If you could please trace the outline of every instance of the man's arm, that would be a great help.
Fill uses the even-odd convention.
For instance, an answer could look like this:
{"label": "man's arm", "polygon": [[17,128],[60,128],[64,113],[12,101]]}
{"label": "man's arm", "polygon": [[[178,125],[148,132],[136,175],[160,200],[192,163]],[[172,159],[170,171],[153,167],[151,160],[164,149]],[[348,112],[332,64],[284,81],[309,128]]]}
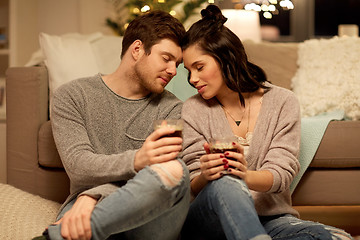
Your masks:
{"label": "man's arm", "polygon": [[64,239],[91,239],[92,234],[91,231],[91,227],[90,222],[91,214],[97,202],[96,200],[88,196],[80,196],[76,201],[70,210],[65,213],[64,217],[54,224],[61,224],[61,234]]}
{"label": "man's arm", "polygon": [[64,88],[56,92],[53,99],[52,113],[51,118],[54,137],[58,151],[66,171],[71,181],[73,186],[96,186],[111,182],[115,182],[132,178],[136,173],[134,169],[133,161],[129,161],[129,159],[134,159],[136,150],[129,150],[121,153],[107,154],[101,154],[95,148],[89,137],[89,131],[86,125],[87,121],[86,116],[93,113],[82,113],[85,103],[78,97],[70,94],[68,89]]}

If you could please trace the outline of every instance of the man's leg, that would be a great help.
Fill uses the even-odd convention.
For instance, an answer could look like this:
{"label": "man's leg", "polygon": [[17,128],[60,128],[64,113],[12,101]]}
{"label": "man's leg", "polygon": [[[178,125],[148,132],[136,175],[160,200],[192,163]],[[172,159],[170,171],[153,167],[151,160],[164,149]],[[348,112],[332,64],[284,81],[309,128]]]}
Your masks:
{"label": "man's leg", "polygon": [[[159,223],[161,226],[162,218],[167,219],[167,224],[173,227],[167,229],[171,230],[170,233],[178,234],[176,229],[180,229],[187,214],[189,201],[189,180],[188,171],[185,165],[179,161],[175,160],[170,162],[154,165],[141,170],[134,178],[130,180],[123,186],[96,205],[91,217],[91,226],[93,239],[105,239],[114,234],[129,231],[136,228],[145,229],[146,224],[152,222],[156,223],[156,219],[160,218]],[[49,228],[50,238],[55,240],[60,233],[60,226],[50,226]],[[172,211],[177,211],[177,217],[175,222],[169,222],[169,218],[173,219]],[[140,228],[143,224],[145,228]],[[51,229],[56,227],[59,229]],[[157,237],[153,239],[161,239]]]}
{"label": "man's leg", "polygon": [[[178,239],[180,233],[188,211],[190,200],[190,194],[189,190],[188,193],[184,195],[184,197],[177,202],[172,208],[168,209],[165,213],[151,221],[139,227],[129,231],[125,232],[126,239],[136,240],[137,239],[141,240],[145,239],[164,240]],[[150,167],[157,172],[165,186],[170,187],[176,187],[182,179],[184,174],[185,174],[181,167],[181,163],[177,161],[173,161],[158,165],[154,165]],[[185,177],[188,178],[187,172]],[[179,168],[182,171],[178,171]],[[185,170],[186,168],[184,164]]]}

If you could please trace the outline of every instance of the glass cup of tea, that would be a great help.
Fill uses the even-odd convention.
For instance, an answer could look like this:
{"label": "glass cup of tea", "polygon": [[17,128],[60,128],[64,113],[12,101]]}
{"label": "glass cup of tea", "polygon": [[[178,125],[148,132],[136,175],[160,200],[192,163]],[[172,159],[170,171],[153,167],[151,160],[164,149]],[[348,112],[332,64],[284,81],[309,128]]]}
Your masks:
{"label": "glass cup of tea", "polygon": [[181,119],[158,119],[160,120],[155,120],[153,124],[154,130],[156,130],[163,127],[170,127],[174,129],[176,131],[173,133],[162,137],[182,137],[183,124],[183,120]]}
{"label": "glass cup of tea", "polygon": [[[228,151],[238,152],[238,149],[231,143],[236,142],[238,142],[238,140],[236,136],[228,136],[224,137],[219,137],[211,138],[209,139],[209,143],[210,153],[222,153],[222,154]],[[228,174],[228,172],[229,171],[225,170],[221,173],[226,174]],[[237,161],[236,159],[230,158],[228,156],[228,159]]]}

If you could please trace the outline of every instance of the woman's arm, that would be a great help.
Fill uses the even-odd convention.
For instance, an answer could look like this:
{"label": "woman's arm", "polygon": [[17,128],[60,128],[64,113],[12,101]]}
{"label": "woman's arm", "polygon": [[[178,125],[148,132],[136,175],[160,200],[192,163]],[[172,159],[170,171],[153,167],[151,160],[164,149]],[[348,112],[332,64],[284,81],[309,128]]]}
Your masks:
{"label": "woman's arm", "polygon": [[271,172],[266,170],[258,171],[248,171],[247,174],[246,183],[249,189],[260,192],[268,192],[273,184],[273,176]]}

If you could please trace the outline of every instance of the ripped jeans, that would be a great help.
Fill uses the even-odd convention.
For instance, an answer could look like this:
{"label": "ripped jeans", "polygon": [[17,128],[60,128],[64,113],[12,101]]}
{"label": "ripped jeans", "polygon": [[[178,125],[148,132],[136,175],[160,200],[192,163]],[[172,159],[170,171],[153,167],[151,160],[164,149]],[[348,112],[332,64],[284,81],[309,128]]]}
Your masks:
{"label": "ripped jeans", "polygon": [[[96,205],[91,216],[91,221],[92,239],[135,239],[172,240],[178,239],[182,226],[187,214],[190,202],[189,185],[189,174],[184,162],[180,161],[184,173],[181,180],[174,187],[166,186],[162,181],[157,172],[150,167],[146,167],[137,174],[123,186],[119,188]],[[61,224],[49,226],[48,231],[50,239],[62,239],[61,234]],[[62,216],[74,203],[76,199],[68,204],[58,216]]]}
{"label": "ripped jeans", "polygon": [[300,240],[313,239],[325,240],[338,239],[352,239],[350,235],[341,230],[318,223],[301,220],[291,215],[287,214],[277,216],[259,217],[255,209],[253,200],[247,186],[243,180],[230,176],[225,176],[221,178],[211,182],[200,192],[190,206],[189,213],[184,225],[182,232],[182,239],[187,240],[196,240],[200,239],[213,240],[233,240],[250,239],[254,240],[267,239],[296,239]]}
{"label": "ripped jeans", "polygon": [[283,214],[285,215],[266,217],[260,217],[261,222],[268,233],[273,239],[283,240],[292,239],[306,240],[315,239],[323,240],[327,239],[331,240],[352,239],[352,237],[344,231],[340,229],[315,222],[302,220],[297,218],[292,215],[288,214]]}

